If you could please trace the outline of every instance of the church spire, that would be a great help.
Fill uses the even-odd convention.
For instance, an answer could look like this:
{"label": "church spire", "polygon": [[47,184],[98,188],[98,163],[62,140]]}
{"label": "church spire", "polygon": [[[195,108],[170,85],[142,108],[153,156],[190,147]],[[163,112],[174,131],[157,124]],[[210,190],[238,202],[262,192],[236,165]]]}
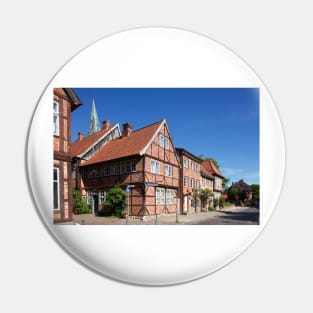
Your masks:
{"label": "church spire", "polygon": [[91,135],[99,131],[100,129],[98,115],[97,115],[95,103],[94,99],[93,97],[92,103],[92,107],[90,117],[89,126],[88,135]]}

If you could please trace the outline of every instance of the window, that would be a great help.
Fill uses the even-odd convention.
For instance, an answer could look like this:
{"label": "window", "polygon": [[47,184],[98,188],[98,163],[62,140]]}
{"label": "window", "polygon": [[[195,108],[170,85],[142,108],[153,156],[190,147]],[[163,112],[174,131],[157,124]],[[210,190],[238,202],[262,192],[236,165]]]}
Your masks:
{"label": "window", "polygon": [[156,188],[156,203],[157,205],[161,205],[165,203],[165,189],[163,188]]}
{"label": "window", "polygon": [[166,147],[164,148],[169,149],[169,138],[165,137],[164,135],[160,134],[159,137],[159,145],[162,147]]}
{"label": "window", "polygon": [[167,189],[166,192],[166,204],[174,204],[174,190],[170,189]]}
{"label": "window", "polygon": [[191,167],[192,171],[195,171],[195,166],[194,162],[189,162],[191,163]]}
{"label": "window", "polygon": [[93,167],[92,169],[89,169],[88,176],[88,178],[95,178],[96,176],[96,171]]}
{"label": "window", "polygon": [[120,162],[120,174],[128,173],[132,172],[136,172],[136,160],[131,160],[127,161],[124,161]]}
{"label": "window", "polygon": [[195,187],[194,180],[195,179],[191,178],[191,188],[194,188]]}
{"label": "window", "polygon": [[89,169],[88,174],[88,178],[94,178],[103,176],[103,168],[101,167],[96,167],[98,168],[93,168]]}
{"label": "window", "polygon": [[104,191],[99,191],[99,204],[103,204],[105,202],[106,198],[106,192]]}
{"label": "window", "polygon": [[109,176],[110,174],[110,166],[108,165],[107,164],[104,168],[104,176]]}
{"label": "window", "polygon": [[126,161],[126,167],[125,165],[126,171],[126,173],[129,173],[131,168],[131,163],[128,159],[128,161]]}
{"label": "window", "polygon": [[160,162],[152,159],[150,161],[151,169],[150,171],[151,173],[160,174]]}
{"label": "window", "polygon": [[162,147],[164,147],[164,135],[160,134],[159,137],[159,145]]}
{"label": "window", "polygon": [[124,174],[126,170],[125,165],[125,161],[122,161],[120,164],[120,174]]}
{"label": "window", "polygon": [[184,187],[188,188],[188,177],[184,176]]}
{"label": "window", "polygon": [[77,164],[72,164],[72,178],[75,179],[77,175],[76,176],[77,172],[77,168],[78,168]]}
{"label": "window", "polygon": [[198,190],[200,187],[200,181],[198,180],[196,180],[196,189]]}
{"label": "window", "polygon": [[131,172],[136,172],[136,160],[132,160],[131,163]]}
{"label": "window", "polygon": [[165,176],[172,177],[173,169],[171,165],[167,164],[163,165],[165,166]]}
{"label": "window", "polygon": [[59,136],[59,103],[56,101],[54,101],[53,104],[53,134],[57,136]]}
{"label": "window", "polygon": [[188,168],[189,166],[189,164],[188,159],[184,159],[183,164],[184,162],[184,168]]}
{"label": "window", "polygon": [[110,175],[118,175],[119,173],[119,165],[115,163],[116,164],[111,164],[110,167]]}
{"label": "window", "polygon": [[164,140],[164,144],[166,149],[169,149],[169,139],[165,137]]}
{"label": "window", "polygon": [[53,171],[53,197],[54,205],[53,203],[54,207],[53,205],[54,210],[56,210],[60,209],[60,205],[59,204],[60,200],[59,193],[59,170],[58,168],[54,168]]}

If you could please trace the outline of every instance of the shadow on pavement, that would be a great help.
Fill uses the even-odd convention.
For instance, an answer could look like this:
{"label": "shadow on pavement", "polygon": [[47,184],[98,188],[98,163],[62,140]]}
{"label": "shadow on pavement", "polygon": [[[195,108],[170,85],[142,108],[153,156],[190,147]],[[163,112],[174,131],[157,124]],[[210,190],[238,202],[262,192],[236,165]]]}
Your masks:
{"label": "shadow on pavement", "polygon": [[244,221],[248,221],[256,223],[258,223],[259,219],[259,212],[235,212],[223,211],[219,211],[224,214],[226,215],[222,217],[222,219],[231,220]]}

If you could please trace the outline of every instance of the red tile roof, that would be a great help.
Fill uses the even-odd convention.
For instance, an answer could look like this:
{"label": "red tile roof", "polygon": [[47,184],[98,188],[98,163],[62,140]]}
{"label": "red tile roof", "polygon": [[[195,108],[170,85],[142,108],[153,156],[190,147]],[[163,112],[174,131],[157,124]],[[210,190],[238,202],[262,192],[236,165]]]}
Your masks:
{"label": "red tile roof", "polygon": [[139,155],[141,151],[145,148],[156,132],[164,120],[152,124],[145,127],[132,132],[129,136],[125,137],[121,137],[109,142],[96,154],[89,160],[82,165],[83,166],[111,160],[135,155]]}
{"label": "red tile roof", "polygon": [[109,130],[103,131],[105,130],[101,130],[93,134],[83,138],[81,140],[77,140],[71,144],[71,157],[74,157],[79,155],[85,151],[90,147],[99,139],[113,127],[110,127]]}
{"label": "red tile roof", "polygon": [[203,167],[204,168],[212,175],[212,174],[215,175],[222,177],[220,178],[224,178],[224,177],[211,160],[205,160],[207,161],[203,161],[201,165],[202,165],[201,168]]}
{"label": "red tile roof", "polygon": [[203,174],[203,175],[212,179],[214,179],[214,177],[203,165],[202,163],[201,166],[201,174]]}

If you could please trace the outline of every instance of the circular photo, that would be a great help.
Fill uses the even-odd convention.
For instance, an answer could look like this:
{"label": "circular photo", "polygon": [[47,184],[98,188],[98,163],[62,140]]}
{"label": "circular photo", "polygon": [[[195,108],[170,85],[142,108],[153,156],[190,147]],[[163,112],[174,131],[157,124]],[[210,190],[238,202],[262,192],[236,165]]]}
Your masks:
{"label": "circular photo", "polygon": [[263,83],[248,65],[229,49],[206,37],[191,32],[168,28],[143,28],[118,33],[98,41],[75,56],[56,74],[43,93],[36,108],[29,133],[27,152],[28,177],[35,204],[43,222],[53,238],[76,260],[86,267],[106,277],[132,284],[149,285],[167,285],[187,282],[207,275],[219,269],[234,259],[249,246],[265,226],[277,202],[284,174],[285,156],[283,133],[275,106]]}

